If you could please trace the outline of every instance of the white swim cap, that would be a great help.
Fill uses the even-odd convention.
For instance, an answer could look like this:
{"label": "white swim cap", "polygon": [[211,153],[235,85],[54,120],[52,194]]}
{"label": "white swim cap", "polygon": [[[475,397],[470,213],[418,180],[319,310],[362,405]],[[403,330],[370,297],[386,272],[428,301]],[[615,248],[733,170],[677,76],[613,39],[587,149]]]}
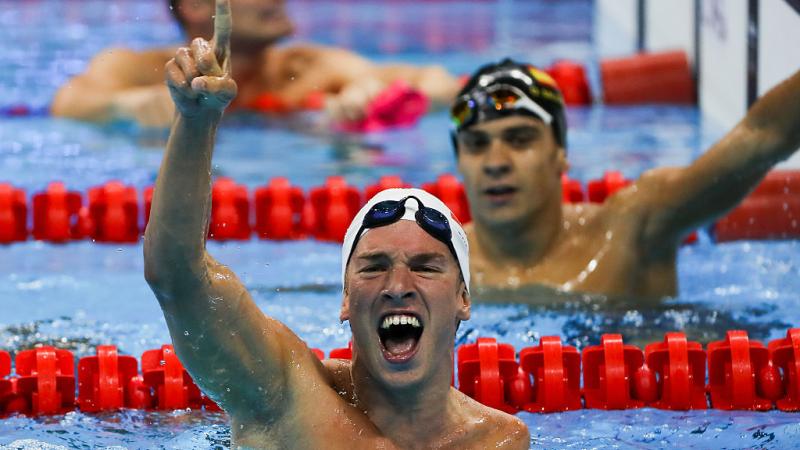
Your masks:
{"label": "white swim cap", "polygon": [[[411,196],[416,197],[425,207],[433,209],[441,213],[447,218],[452,235],[451,241],[467,290],[469,291],[470,276],[469,267],[469,250],[467,237],[460,223],[455,217],[449,208],[439,199],[433,195],[423,190],[415,188],[395,188],[381,191],[366,203],[356,215],[350,224],[345,235],[342,247],[342,281],[344,285],[348,259],[358,236],[356,235],[361,227],[367,212],[377,203],[388,200],[398,201]],[[405,213],[400,220],[408,220],[416,222],[415,214],[419,207],[419,203],[413,200],[405,201]],[[361,235],[368,230],[367,228]]]}

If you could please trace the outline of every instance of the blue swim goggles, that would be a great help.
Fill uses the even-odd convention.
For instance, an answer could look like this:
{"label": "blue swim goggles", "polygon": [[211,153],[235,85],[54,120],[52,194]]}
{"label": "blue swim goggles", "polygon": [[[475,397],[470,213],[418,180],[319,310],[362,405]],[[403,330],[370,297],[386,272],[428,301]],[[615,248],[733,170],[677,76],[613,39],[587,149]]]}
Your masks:
{"label": "blue swim goggles", "polygon": [[405,203],[410,199],[416,200],[419,206],[415,214],[415,220],[418,225],[431,236],[447,245],[458,264],[459,259],[452,243],[452,231],[447,217],[436,209],[424,206],[421,200],[412,195],[398,200],[387,200],[376,203],[368,210],[356,235],[349,253],[346,265],[348,265],[363,232],[367,229],[380,227],[389,225],[398,221],[404,216],[406,210]]}

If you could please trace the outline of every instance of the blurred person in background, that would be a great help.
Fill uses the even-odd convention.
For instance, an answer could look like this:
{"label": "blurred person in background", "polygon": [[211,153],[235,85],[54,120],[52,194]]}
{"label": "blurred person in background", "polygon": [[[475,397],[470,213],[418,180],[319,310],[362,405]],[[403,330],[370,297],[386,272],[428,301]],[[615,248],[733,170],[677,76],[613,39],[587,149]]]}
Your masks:
{"label": "blurred person in background", "polygon": [[[394,81],[402,80],[410,87],[426,95],[432,107],[448,105],[458,90],[458,80],[440,66],[378,65],[346,49],[311,45],[277,46],[293,33],[293,23],[287,15],[285,0],[231,0],[232,12],[236,26],[230,38],[233,75],[240,89],[233,108],[252,108],[265,94],[276,100],[280,111],[300,110],[316,96],[324,95],[324,106],[329,119],[335,122],[356,121],[362,118],[370,101]],[[164,64],[175,55],[175,48],[162,48],[143,51],[116,48],[102,51],[91,60],[85,72],[71,79],[59,89],[52,104],[52,114],[59,116],[100,123],[119,121],[132,121],[144,127],[167,127],[171,122],[175,109],[164,82]],[[169,0],[169,8],[186,35],[206,39],[193,41],[183,52],[197,53],[201,45],[212,37],[214,0]],[[197,68],[184,68],[192,73]]]}
{"label": "blurred person in background", "polygon": [[462,174],[473,221],[465,227],[472,252],[471,267],[474,292],[487,288],[518,288],[522,286],[545,286],[568,292],[591,293],[631,299],[658,298],[677,295],[677,252],[686,235],[731,210],[751,191],[775,164],[787,158],[800,147],[800,71],[775,87],[753,105],[744,119],[694,162],[684,167],[663,167],[645,172],[638,180],[614,194],[601,204],[563,204],[561,177],[567,170],[567,131],[562,94],[550,75],[528,64],[507,60],[481,67],[459,93],[451,110],[458,171]]}

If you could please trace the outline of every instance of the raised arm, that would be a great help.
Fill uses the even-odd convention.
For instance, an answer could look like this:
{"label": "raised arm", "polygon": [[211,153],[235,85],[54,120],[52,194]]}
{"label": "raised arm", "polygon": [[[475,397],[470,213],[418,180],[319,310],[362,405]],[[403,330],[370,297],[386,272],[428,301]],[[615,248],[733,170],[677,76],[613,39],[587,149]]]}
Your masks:
{"label": "raised arm", "polygon": [[768,92],[752,106],[745,118],[697,160],[687,167],[655,169],[645,174],[635,185],[635,189],[628,189],[620,195],[645,208],[647,219],[645,235],[651,242],[676,243],[692,229],[707,223],[731,209],[747,195],[775,164],[789,157],[800,145],[800,71]]}
{"label": "raised arm", "polygon": [[228,62],[228,37],[231,25],[228,0],[217,0],[216,33],[211,43],[197,38],[190,48],[182,48],[166,66],[167,82],[176,106],[177,112],[154,192],[151,215],[145,237],[145,277],[159,300],[178,355],[202,389],[220,403],[233,418],[239,421],[256,420],[263,423],[280,415],[289,407],[287,384],[295,366],[321,367],[301,341],[280,323],[265,316],[253,301],[243,285],[230,270],[213,259],[204,249],[211,199],[211,161],[216,129],[224,108],[236,96],[236,84],[230,77]]}

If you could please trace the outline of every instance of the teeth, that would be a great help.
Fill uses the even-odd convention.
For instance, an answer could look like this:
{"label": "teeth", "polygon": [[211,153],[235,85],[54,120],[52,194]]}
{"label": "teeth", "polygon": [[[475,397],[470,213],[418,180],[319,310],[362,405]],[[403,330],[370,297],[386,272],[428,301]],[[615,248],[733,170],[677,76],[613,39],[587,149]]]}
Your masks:
{"label": "teeth", "polygon": [[387,329],[393,325],[410,325],[417,328],[421,326],[418,319],[416,317],[407,315],[393,315],[385,317],[381,325],[381,329]]}

